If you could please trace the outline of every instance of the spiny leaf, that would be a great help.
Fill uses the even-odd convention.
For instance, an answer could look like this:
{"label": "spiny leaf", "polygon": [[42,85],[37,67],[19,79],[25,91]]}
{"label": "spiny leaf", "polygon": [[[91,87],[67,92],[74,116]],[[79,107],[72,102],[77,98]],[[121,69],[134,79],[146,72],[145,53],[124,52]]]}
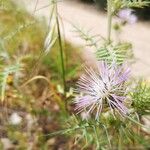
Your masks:
{"label": "spiny leaf", "polygon": [[122,3],[122,7],[135,7],[140,8],[141,7],[148,6],[150,3],[149,1],[145,0],[123,0]]}
{"label": "spiny leaf", "polygon": [[123,43],[125,44],[119,44],[114,46],[112,45],[106,46],[101,48],[97,50],[96,55],[98,59],[99,60],[103,60],[109,62],[107,63],[115,62],[120,65],[121,64],[125,61],[124,60],[132,56],[130,55],[132,54],[130,50],[131,50],[131,44],[127,43]]}
{"label": "spiny leaf", "polygon": [[0,93],[1,97],[1,101],[4,101],[5,97],[5,92],[7,84],[7,79],[10,74],[15,73],[19,71],[21,69],[19,64],[15,64],[17,65],[6,66],[8,67],[4,66],[7,67],[1,72],[0,73],[0,91],[1,95]]}
{"label": "spiny leaf", "polygon": [[112,2],[112,13],[114,14],[120,10],[120,9],[127,8],[141,8],[149,5],[150,3],[150,1],[146,0],[111,0]]}
{"label": "spiny leaf", "polygon": [[5,41],[8,41],[13,38],[19,33],[23,31],[25,29],[31,26],[36,23],[36,21],[32,21],[32,22],[27,23],[23,25],[23,24],[18,26],[16,30],[10,33],[2,39]]}
{"label": "spiny leaf", "polygon": [[86,30],[80,27],[75,26],[77,25],[72,25],[74,28],[74,32],[76,32],[79,36],[80,38],[86,42],[86,46],[88,46],[95,47],[97,50],[98,46],[98,42],[100,39],[104,39],[102,36],[98,35],[91,35],[90,31],[91,33],[91,30],[85,31]]}

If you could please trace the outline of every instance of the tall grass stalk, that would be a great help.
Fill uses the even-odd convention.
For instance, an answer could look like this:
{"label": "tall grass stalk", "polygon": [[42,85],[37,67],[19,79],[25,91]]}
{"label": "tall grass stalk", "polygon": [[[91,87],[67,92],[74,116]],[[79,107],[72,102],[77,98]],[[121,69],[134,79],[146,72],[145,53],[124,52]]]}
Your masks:
{"label": "tall grass stalk", "polygon": [[64,94],[66,94],[66,80],[65,73],[66,75],[65,68],[64,58],[63,47],[62,40],[61,36],[60,27],[58,13],[58,11],[57,2],[55,6],[56,6],[56,22],[57,26],[58,38],[59,45],[60,57],[61,63],[62,73],[62,77],[64,90]]}

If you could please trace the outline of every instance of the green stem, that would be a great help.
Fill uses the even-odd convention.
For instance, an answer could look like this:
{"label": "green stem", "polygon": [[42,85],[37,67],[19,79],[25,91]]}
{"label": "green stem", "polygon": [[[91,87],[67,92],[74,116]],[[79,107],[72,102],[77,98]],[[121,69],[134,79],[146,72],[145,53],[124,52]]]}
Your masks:
{"label": "green stem", "polygon": [[59,44],[60,56],[61,61],[62,75],[63,81],[64,91],[64,95],[66,92],[66,85],[65,70],[64,58],[63,51],[63,47],[61,37],[60,28],[58,16],[57,5],[56,3],[56,19],[57,25],[58,39]]}
{"label": "green stem", "polygon": [[100,142],[99,144],[100,139],[99,139],[95,125],[91,126],[93,127],[96,138],[97,147],[95,148],[98,150],[100,149]]}
{"label": "green stem", "polygon": [[112,0],[107,0],[107,7],[108,21],[108,30],[107,28],[108,31],[107,36],[108,44],[110,44],[111,40],[111,34],[112,20],[112,7],[111,9],[112,5]]}

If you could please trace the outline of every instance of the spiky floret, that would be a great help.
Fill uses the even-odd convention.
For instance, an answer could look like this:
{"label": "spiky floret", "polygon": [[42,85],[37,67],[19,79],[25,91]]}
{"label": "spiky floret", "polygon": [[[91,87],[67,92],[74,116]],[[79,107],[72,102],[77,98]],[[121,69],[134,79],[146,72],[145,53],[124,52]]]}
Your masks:
{"label": "spiky floret", "polygon": [[98,62],[97,69],[97,71],[91,68],[85,67],[85,74],[82,75],[77,83],[77,88],[76,90],[78,94],[75,99],[75,103],[76,107],[75,110],[79,113],[85,111],[89,114],[89,113],[96,112],[96,114],[95,118],[98,119],[104,106],[106,106],[105,104],[110,107],[111,111],[113,111],[113,109],[117,109],[119,113],[119,114],[125,116],[128,112],[128,111],[127,107],[123,104],[126,99],[126,88],[125,83],[129,76],[130,69],[129,71],[129,69],[125,69],[125,71],[123,66],[118,66],[115,64],[108,65],[106,62]]}

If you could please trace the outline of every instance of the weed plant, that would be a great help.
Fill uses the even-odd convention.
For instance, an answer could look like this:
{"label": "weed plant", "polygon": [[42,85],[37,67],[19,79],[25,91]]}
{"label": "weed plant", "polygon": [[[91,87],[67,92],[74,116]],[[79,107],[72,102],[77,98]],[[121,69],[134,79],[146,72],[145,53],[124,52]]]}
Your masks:
{"label": "weed plant", "polygon": [[[121,9],[133,7],[140,8],[148,5],[147,1],[136,0],[132,1],[128,0],[108,0],[107,4],[108,22],[107,37],[92,35],[75,25],[73,27],[82,39],[86,40],[86,45],[94,49],[97,60],[98,68],[92,68],[92,66],[84,66],[85,73],[81,76],[81,64],[83,62],[79,55],[79,51],[63,38],[60,18],[58,12],[57,1],[50,1],[50,24],[47,26],[44,20],[38,20],[21,8],[15,3],[10,0],[0,0],[1,7],[0,14],[0,101],[0,149],[40,149],[49,150],[53,149],[76,150],[80,149],[103,150],[116,149],[120,150],[129,149],[149,149],[149,123],[144,120],[149,117],[150,107],[150,83],[146,80],[138,80],[133,77],[129,79],[129,72],[130,60],[133,56],[132,51],[132,44],[120,41],[114,42],[111,35],[113,30],[112,19]],[[117,24],[121,28],[128,22],[125,20],[124,24]]]}

